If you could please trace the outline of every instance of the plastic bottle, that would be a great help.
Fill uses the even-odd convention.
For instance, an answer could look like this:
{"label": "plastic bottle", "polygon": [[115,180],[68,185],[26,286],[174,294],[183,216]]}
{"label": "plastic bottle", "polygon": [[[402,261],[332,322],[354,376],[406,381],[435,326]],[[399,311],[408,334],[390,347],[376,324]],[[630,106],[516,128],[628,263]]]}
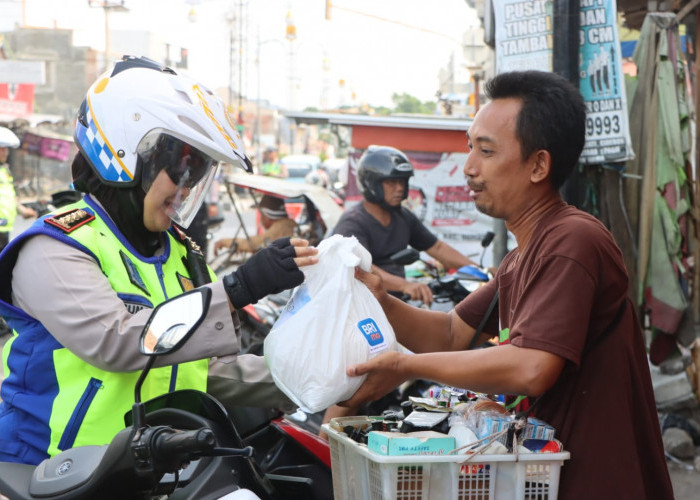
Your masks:
{"label": "plastic bottle", "polygon": [[[468,445],[477,441],[478,439],[474,432],[468,427],[466,419],[460,415],[453,415],[454,418],[451,419],[448,435],[455,438],[455,448],[459,448]],[[465,453],[467,450],[460,450],[460,453]]]}

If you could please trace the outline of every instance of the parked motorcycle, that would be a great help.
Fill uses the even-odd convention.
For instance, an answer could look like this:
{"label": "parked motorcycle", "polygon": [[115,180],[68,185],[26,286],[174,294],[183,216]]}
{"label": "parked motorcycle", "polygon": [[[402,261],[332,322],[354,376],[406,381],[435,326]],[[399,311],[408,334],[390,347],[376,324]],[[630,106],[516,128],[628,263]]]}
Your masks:
{"label": "parked motorcycle", "polygon": [[[258,429],[243,408],[237,419],[248,424],[246,440],[242,438],[223,406],[208,394],[192,390],[174,391],[142,404],[139,390],[158,356],[176,351],[187,341],[206,315],[212,292],[207,288],[198,288],[160,304],[153,312],[141,336],[141,352],[149,358],[135,386],[135,404],[125,418],[126,427],[116,435],[108,445],[75,447],[45,460],[37,466],[13,463],[0,463],[0,492],[12,500],[37,499],[124,498],[148,499],[152,498],[189,499],[216,498],[237,499],[332,498],[329,455],[326,464],[319,458],[315,461],[297,457],[295,464],[293,453],[302,453],[304,447],[277,432],[287,424],[281,418],[271,423],[268,417],[258,419]],[[256,452],[251,443],[262,446]]]}
{"label": "parked motorcycle", "polygon": [[486,250],[493,240],[495,234],[489,230],[481,240],[482,252],[479,266],[470,265],[464,266],[451,274],[446,274],[433,264],[420,258],[420,252],[412,248],[407,248],[392,255],[389,260],[404,266],[420,263],[421,271],[420,276],[413,278],[425,281],[433,293],[433,304],[428,306],[419,301],[412,301],[407,294],[401,299],[418,307],[430,308],[434,310],[449,311],[469,294],[491,278],[488,270],[483,267],[483,257]]}

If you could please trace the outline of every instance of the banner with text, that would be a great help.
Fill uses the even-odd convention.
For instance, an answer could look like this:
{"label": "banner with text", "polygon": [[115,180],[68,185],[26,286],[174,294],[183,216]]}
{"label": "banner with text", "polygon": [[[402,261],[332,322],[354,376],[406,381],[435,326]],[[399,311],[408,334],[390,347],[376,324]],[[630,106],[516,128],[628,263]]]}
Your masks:
{"label": "banner with text", "polygon": [[629,131],[628,115],[624,79],[622,71],[619,36],[617,26],[617,9],[615,0],[580,0],[580,89],[587,106],[586,143],[579,161],[584,164],[595,164],[621,162],[634,158]]}
{"label": "banner with text", "polygon": [[494,10],[496,43],[495,48],[497,73],[512,71],[534,69],[546,71],[552,71],[552,0],[493,0]]}

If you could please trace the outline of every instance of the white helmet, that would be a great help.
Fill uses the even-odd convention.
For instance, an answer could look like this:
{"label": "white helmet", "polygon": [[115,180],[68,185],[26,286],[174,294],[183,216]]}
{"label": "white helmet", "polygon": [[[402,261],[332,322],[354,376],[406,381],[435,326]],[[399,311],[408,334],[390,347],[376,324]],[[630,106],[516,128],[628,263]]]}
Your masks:
{"label": "white helmet", "polygon": [[171,218],[177,223],[187,228],[201,204],[215,175],[219,161],[231,163],[252,173],[252,165],[245,152],[242,141],[222,101],[204,85],[167,67],[143,57],[124,56],[112,69],[104,74],[90,87],[79,111],[75,132],[76,144],[103,183],[110,186],[127,188],[139,185],[147,192],[160,170],[165,169],[172,181],[181,188]]}
{"label": "white helmet", "polygon": [[0,147],[15,148],[19,147],[20,141],[13,131],[8,128],[0,126]]}

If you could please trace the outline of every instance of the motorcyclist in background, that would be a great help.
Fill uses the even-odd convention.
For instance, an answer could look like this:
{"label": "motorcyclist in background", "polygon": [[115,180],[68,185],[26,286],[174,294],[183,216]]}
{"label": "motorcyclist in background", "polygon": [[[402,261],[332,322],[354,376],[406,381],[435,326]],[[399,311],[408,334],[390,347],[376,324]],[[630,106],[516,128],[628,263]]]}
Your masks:
{"label": "motorcyclist in background", "polygon": [[262,358],[249,355],[236,357],[239,350],[236,310],[271,293],[296,286],[304,280],[298,266],[317,263],[317,250],[301,239],[279,239],[218,282],[206,284],[216,278],[189,240],[171,225],[171,221],[187,227],[201,203],[221,160],[251,171],[251,164],[222,102],[204,85],[150,60],[126,56],[91,86],[77,116],[75,138],[79,151],[71,165],[75,187],[86,193],[82,200],[40,220],[12,241],[0,258],[0,311],[15,332],[3,351],[6,378],[0,391],[0,460],[33,464],[74,446],[107,444],[124,425],[123,417],[133,402],[134,385],[146,358],[139,353],[138,338],[154,306],[198,285],[212,288],[211,306],[193,341],[171,355],[160,357],[143,385],[144,399],[178,389],[206,390],[221,400],[249,406],[265,406],[289,409],[290,402],[275,386]]}
{"label": "motorcyclist in background", "polygon": [[390,256],[410,245],[417,250],[425,252],[448,268],[456,268],[477,264],[431,233],[409,209],[402,206],[402,201],[408,197],[410,177],[415,173],[407,156],[399,150],[389,146],[370,146],[361,157],[357,169],[357,184],[364,197],[364,201],[345,211],[334,229],[334,234],[353,236],[371,253],[373,264],[372,269],[382,276],[385,288],[399,297],[403,294],[409,295],[413,300],[420,300],[427,304],[432,302],[432,293],[427,284],[407,281],[404,272],[404,267],[390,260]]}

